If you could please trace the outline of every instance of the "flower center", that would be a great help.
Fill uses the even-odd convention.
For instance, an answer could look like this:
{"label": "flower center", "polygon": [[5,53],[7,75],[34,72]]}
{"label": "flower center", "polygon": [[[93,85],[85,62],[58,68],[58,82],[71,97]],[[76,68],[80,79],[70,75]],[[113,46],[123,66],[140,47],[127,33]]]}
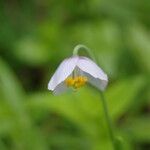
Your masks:
{"label": "flower center", "polygon": [[72,88],[77,89],[85,85],[88,80],[87,77],[81,76],[78,76],[74,77],[69,77],[65,80],[65,84],[69,87],[74,87]]}

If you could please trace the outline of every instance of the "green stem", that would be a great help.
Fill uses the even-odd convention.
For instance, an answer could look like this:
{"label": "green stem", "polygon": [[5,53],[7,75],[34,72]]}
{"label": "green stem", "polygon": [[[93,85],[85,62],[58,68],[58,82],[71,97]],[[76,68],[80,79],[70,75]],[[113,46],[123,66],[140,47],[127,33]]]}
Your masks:
{"label": "green stem", "polygon": [[[101,95],[102,103],[103,107],[106,120],[106,122],[107,124],[110,137],[111,140],[113,145],[113,149],[116,150],[117,148],[115,142],[115,138],[114,134],[111,120],[109,114],[106,101],[103,93],[101,91]],[[78,55],[80,49],[86,50],[86,51],[93,60],[93,61],[97,62],[95,57],[89,48],[84,45],[78,44],[80,45],[78,45],[74,48],[73,53],[74,56]]]}
{"label": "green stem", "polygon": [[81,50],[86,50],[86,51],[93,61],[94,59],[95,63],[96,61],[95,57],[89,48],[84,45],[80,44],[78,45],[74,48],[73,53],[74,57],[76,55],[78,55],[79,51],[79,50],[83,49]]}
{"label": "green stem", "polygon": [[110,118],[109,113],[107,106],[107,103],[104,95],[101,91],[102,106],[103,105],[104,112],[107,124],[110,137],[111,140],[113,145],[114,150],[118,149],[116,148],[115,137],[114,135],[112,123]]}

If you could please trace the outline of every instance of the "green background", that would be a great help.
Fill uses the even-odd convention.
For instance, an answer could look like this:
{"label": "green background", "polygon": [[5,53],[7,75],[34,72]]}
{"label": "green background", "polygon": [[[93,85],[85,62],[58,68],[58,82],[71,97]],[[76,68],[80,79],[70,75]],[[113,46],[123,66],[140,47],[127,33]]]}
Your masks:
{"label": "green background", "polygon": [[73,48],[78,44],[83,44],[91,48],[99,61],[100,66],[108,74],[109,80],[109,85],[105,92],[110,113],[111,119],[113,120],[116,137],[119,149],[124,150],[150,150],[150,50],[150,0],[0,0],[0,150],[112,150],[112,146],[109,138],[107,126],[105,120],[99,91],[89,86],[84,87],[75,92],[66,93],[59,96],[54,96],[47,89],[47,85],[50,78],[62,60],[72,55]]}

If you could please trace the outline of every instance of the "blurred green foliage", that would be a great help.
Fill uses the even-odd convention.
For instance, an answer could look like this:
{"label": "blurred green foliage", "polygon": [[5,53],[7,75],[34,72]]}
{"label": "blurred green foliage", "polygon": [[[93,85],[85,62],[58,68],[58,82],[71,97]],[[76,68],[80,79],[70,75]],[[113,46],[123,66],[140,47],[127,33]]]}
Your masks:
{"label": "blurred green foliage", "polygon": [[111,117],[113,121],[118,141],[122,144],[121,150],[146,150],[150,149],[150,54],[150,16],[150,1],[146,0],[100,0],[60,0],[49,0],[0,0],[0,150],[85,150],[112,150],[112,146],[110,141],[101,103],[99,92],[88,86],[79,90],[78,92],[68,93],[58,96],[53,96],[47,89],[47,83],[60,62],[66,57],[70,56],[75,45],[80,44],[84,44],[91,48],[98,59],[101,67],[107,72],[110,80],[108,88],[105,93],[110,112]]}

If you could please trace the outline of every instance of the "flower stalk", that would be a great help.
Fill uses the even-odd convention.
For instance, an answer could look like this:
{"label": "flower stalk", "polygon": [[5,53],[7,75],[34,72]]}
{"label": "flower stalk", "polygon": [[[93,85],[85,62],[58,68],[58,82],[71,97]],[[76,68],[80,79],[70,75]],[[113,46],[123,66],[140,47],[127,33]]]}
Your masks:
{"label": "flower stalk", "polygon": [[107,109],[107,104],[104,94],[101,92],[100,94],[102,102],[103,107],[106,120],[107,124],[110,137],[110,139],[111,139],[114,150],[118,149],[116,147],[116,145],[115,138],[112,124],[109,114],[108,107]]}
{"label": "flower stalk", "polygon": [[[109,112],[107,106],[106,100],[104,95],[103,92],[100,92],[101,100],[102,100],[102,104],[104,111],[104,113],[106,121],[108,128],[110,138],[112,142],[113,148],[115,150],[117,150],[115,139],[113,128],[111,119],[109,115]],[[97,62],[96,58],[95,57],[89,48],[84,45],[78,44],[80,45],[78,45],[74,48],[73,53],[74,56],[78,55],[79,51],[79,50],[84,49],[82,50],[86,50],[86,51],[93,61]]]}
{"label": "flower stalk", "polygon": [[[96,88],[100,90],[100,91],[104,91],[107,85],[108,81],[108,77],[106,73],[95,63],[98,61],[96,61],[95,57],[90,49],[84,45],[79,44],[79,45],[76,46],[73,51],[73,56],[65,59],[63,60],[57,69],[54,74],[51,78],[48,84],[48,90],[53,91],[53,94],[57,95],[66,91],[69,89],[76,89],[76,90],[88,83],[92,85]],[[115,150],[117,149],[111,121],[107,107],[106,101],[104,96],[102,92],[101,93],[102,105],[104,109],[105,119],[106,117],[106,122],[108,126],[108,129],[111,140]],[[91,59],[87,57],[83,56],[79,56],[79,50],[81,50],[81,49],[86,51],[87,53],[91,58]]]}
{"label": "flower stalk", "polygon": [[78,45],[74,48],[73,53],[74,56],[78,55],[79,51],[79,50],[83,49],[81,50],[86,50],[87,54],[91,57],[92,60],[96,62],[96,61],[95,57],[91,51],[87,46],[80,44]]}

